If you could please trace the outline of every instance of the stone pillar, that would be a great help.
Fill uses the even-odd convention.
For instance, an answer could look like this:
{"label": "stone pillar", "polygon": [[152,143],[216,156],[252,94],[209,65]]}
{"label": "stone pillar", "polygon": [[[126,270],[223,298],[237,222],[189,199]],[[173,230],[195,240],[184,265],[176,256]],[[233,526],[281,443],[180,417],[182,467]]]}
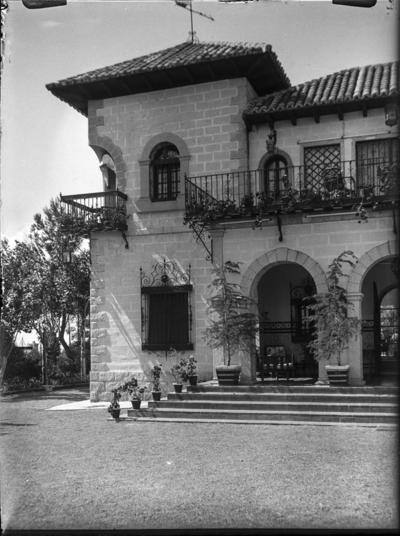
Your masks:
{"label": "stone pillar", "polygon": [[216,265],[222,266],[224,261],[223,250],[223,243],[224,229],[209,229],[208,231],[212,241],[213,264],[218,264]]}
{"label": "stone pillar", "polygon": [[[361,325],[357,336],[352,338],[349,343],[349,346],[343,357],[344,359],[344,363],[350,365],[349,380],[350,385],[364,385],[365,383],[363,376],[363,366],[362,343]],[[348,300],[350,304],[349,315],[352,316],[356,316],[361,322],[362,316],[361,305],[363,297],[363,293],[348,293]]]}
{"label": "stone pillar", "polygon": [[316,383],[318,385],[327,385],[329,382],[327,374],[325,367],[328,363],[327,359],[322,359],[318,361],[318,379]]}
{"label": "stone pillar", "polygon": [[[222,266],[224,261],[223,250],[223,243],[224,229],[210,229],[209,232],[212,242],[213,264],[218,264],[216,265]],[[213,379],[216,380],[217,378],[215,370],[216,366],[223,365],[224,361],[223,350],[218,348],[212,350],[213,360]]]}

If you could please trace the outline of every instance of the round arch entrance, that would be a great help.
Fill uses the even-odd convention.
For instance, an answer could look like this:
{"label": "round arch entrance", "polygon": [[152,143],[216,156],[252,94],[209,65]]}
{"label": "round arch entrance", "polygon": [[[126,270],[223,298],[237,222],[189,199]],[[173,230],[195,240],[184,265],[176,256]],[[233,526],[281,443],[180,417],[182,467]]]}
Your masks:
{"label": "round arch entrance", "polygon": [[366,274],[362,284],[363,301],[362,306],[362,341],[363,363],[363,373],[366,383],[371,385],[388,384],[394,384],[398,381],[399,361],[398,341],[399,333],[399,283],[397,273],[397,258],[393,256],[384,259],[372,266]]}
{"label": "round arch entrance", "polygon": [[260,356],[257,369],[259,375],[265,374],[265,367],[272,358],[294,365],[291,369],[291,374],[300,377],[308,377],[314,380],[318,379],[318,365],[311,355],[307,347],[311,337],[311,318],[309,309],[307,305],[311,302],[311,297],[316,291],[316,285],[310,273],[302,266],[294,262],[283,262],[271,266],[263,274],[257,283],[257,298],[261,319],[260,323],[259,352]]}

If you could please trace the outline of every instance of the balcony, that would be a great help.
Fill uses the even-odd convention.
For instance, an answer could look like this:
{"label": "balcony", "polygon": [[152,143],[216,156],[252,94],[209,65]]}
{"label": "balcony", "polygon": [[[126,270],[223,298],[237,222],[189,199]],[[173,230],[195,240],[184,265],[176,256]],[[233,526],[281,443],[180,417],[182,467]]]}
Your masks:
{"label": "balcony", "polygon": [[61,201],[65,208],[65,218],[64,225],[66,229],[73,230],[84,236],[88,237],[91,231],[119,231],[123,233],[127,230],[127,219],[126,206],[127,196],[120,191],[116,190],[96,193],[61,196]]}
{"label": "balcony", "polygon": [[250,170],[207,175],[186,178],[185,187],[185,199],[186,207],[185,222],[191,224],[199,222],[203,225],[208,225],[229,219],[261,219],[270,215],[295,213],[357,211],[362,217],[367,207],[374,209],[391,207],[398,199],[399,166],[397,161],[368,160],[361,162],[343,161],[337,165],[287,166],[280,165],[270,170]]}

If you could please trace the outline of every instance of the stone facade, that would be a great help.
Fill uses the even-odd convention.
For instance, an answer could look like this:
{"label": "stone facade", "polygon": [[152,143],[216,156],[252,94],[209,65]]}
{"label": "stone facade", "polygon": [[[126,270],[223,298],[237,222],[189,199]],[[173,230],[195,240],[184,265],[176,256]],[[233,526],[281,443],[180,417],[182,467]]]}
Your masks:
{"label": "stone facade", "polygon": [[[158,361],[166,372],[172,364],[166,354],[142,351],[140,268],[148,272],[159,258],[173,259],[185,270],[191,265],[194,350],[198,363],[200,381],[213,378],[215,365],[221,361],[221,355],[208,349],[201,335],[207,321],[205,299],[211,266],[202,247],[183,223],[184,209],[184,172],[191,176],[237,170],[258,169],[266,157],[265,141],[270,127],[262,123],[248,131],[241,113],[255,93],[244,77],[89,102],[89,143],[100,157],[106,150],[115,162],[118,188],[128,195],[128,250],[118,232],[92,234],[91,379],[91,400],[107,398],[110,390],[132,374],[149,379],[149,368]],[[295,214],[282,217],[282,242],[279,238],[276,221],[265,222],[261,228],[252,229],[251,224],[224,223],[213,234],[214,261],[233,260],[242,262],[242,285],[247,293],[257,299],[257,285],[264,273],[274,265],[292,263],[302,266],[312,277],[318,291],[326,289],[325,272],[332,259],[344,250],[352,250],[360,260],[348,283],[361,316],[362,281],[371,267],[383,257],[396,254],[391,211],[370,212],[368,220],[359,223],[355,211],[340,215],[314,214]],[[274,124],[277,134],[276,153],[285,155],[292,165],[302,165],[303,147],[334,142],[340,143],[343,160],[355,160],[355,140],[394,137],[396,128],[385,126],[383,109],[373,109],[365,116],[361,111],[348,113],[340,120],[337,115],[322,116],[318,123],[312,118],[299,119],[295,125],[285,119]],[[180,193],[176,201],[151,202],[149,198],[149,161],[151,149],[164,140],[175,144],[181,157]],[[361,337],[353,342],[345,358],[351,365],[352,384],[363,384],[362,343]],[[242,382],[255,381],[255,361],[242,356]],[[168,389],[172,379],[164,372],[164,390]],[[324,372],[320,366],[320,378],[324,380]]]}

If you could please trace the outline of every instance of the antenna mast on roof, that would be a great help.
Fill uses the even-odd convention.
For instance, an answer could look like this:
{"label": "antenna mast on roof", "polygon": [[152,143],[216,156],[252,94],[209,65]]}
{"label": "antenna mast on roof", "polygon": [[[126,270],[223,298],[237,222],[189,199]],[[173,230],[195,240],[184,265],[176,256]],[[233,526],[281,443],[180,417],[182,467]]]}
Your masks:
{"label": "antenna mast on roof", "polygon": [[181,7],[190,11],[190,15],[191,29],[189,33],[189,37],[192,43],[196,40],[199,40],[195,37],[196,33],[193,28],[193,13],[194,13],[209,19],[210,20],[214,21],[213,17],[209,15],[196,10],[193,10],[192,5],[192,0],[175,0],[175,4],[180,7]]}

